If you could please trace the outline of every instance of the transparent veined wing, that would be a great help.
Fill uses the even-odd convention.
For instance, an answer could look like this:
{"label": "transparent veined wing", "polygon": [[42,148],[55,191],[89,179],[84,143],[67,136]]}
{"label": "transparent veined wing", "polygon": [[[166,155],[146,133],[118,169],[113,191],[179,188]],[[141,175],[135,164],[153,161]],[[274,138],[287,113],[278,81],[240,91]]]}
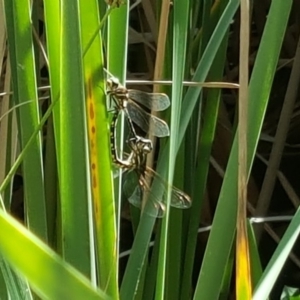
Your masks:
{"label": "transparent veined wing", "polygon": [[[139,184],[139,180],[137,172],[132,171],[127,174],[125,181],[123,185],[123,192],[129,203],[138,208],[142,210],[147,214],[151,216],[157,218],[155,217],[161,218],[165,215],[165,207],[157,198],[151,191],[150,188],[144,188]],[[142,208],[142,201],[144,194],[147,198],[147,203]]]}
{"label": "transparent veined wing", "polygon": [[147,167],[145,171],[147,178],[151,182],[156,181],[155,186],[156,190],[162,190],[163,192],[162,197],[158,197],[155,192],[148,184],[143,174],[137,170],[132,172],[128,173],[128,177],[124,183],[123,188],[124,193],[130,203],[137,207],[141,207],[142,201],[144,194],[151,204],[150,209],[151,212],[153,207],[156,208],[152,211],[160,211],[157,213],[150,213],[150,215],[159,217],[163,217],[165,209],[165,205],[167,190],[170,186],[171,190],[171,206],[176,208],[183,209],[189,208],[191,205],[191,198],[187,194],[175,187],[171,186],[162,179],[156,172],[151,169]]}
{"label": "transparent veined wing", "polygon": [[[155,181],[155,188],[156,188],[163,191],[162,201],[165,203],[167,194],[167,189],[170,188],[171,190],[171,201],[170,205],[173,207],[181,209],[185,209],[190,207],[191,205],[191,198],[185,193],[179,189],[173,186],[172,186],[161,178],[160,175],[150,168],[148,166],[145,171],[145,174],[147,178],[151,178],[152,182]],[[145,178],[144,176],[141,177]]]}
{"label": "transparent veined wing", "polygon": [[170,132],[169,127],[167,123],[161,119],[155,116],[151,115],[146,112],[140,107],[133,102],[131,100],[127,105],[126,109],[131,120],[136,124],[145,132],[158,137],[165,137],[170,135]]}
{"label": "transparent veined wing", "polygon": [[136,102],[137,102],[153,111],[162,111],[169,107],[170,106],[170,102],[169,98],[166,94],[162,93],[149,93],[137,90],[133,90],[129,89],[128,92],[129,98]]}

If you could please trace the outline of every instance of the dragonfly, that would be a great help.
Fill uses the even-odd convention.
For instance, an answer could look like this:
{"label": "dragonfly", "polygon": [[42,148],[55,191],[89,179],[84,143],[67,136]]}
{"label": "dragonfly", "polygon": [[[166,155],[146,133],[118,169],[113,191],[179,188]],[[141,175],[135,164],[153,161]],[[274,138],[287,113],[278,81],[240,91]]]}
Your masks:
{"label": "dragonfly", "polygon": [[[143,209],[146,209],[146,213],[154,217],[163,217],[166,209],[165,204],[168,189],[171,188],[171,200],[170,205],[175,208],[184,209],[191,207],[191,198],[186,193],[175,187],[170,185],[165,181],[162,178],[158,173],[146,165],[146,157],[149,152],[151,140],[137,136],[128,140],[128,145],[131,150],[131,155],[130,160],[131,168],[126,177],[123,187],[123,191],[129,202],[136,207]],[[151,204],[142,206],[144,196]],[[152,186],[152,183],[155,184],[155,190]],[[160,195],[157,194],[161,191]]]}
{"label": "dragonfly", "polygon": [[[120,158],[118,154],[117,148],[116,135],[116,125],[119,117],[120,111],[118,110],[117,109],[113,115],[112,120],[110,126],[110,142],[112,158],[114,163],[121,168],[127,170],[125,171],[129,171],[133,169],[137,163],[133,163],[133,161],[137,162],[137,158],[138,159],[146,160],[146,155],[150,153],[152,151],[153,147],[152,141],[149,139],[141,137],[135,134],[136,133],[131,131],[131,132],[134,136],[137,144],[134,148],[138,149],[138,147],[143,147],[137,151],[141,152],[140,153],[140,156],[137,156],[135,152],[133,150],[129,155],[128,154],[126,159]],[[143,152],[143,156],[141,155]],[[140,164],[143,162],[139,162]]]}
{"label": "dragonfly", "polygon": [[[113,121],[111,124],[111,145],[113,161],[120,167],[126,171],[127,175],[123,187],[124,194],[132,205],[141,209],[146,209],[146,213],[154,217],[163,217],[165,213],[165,203],[164,203],[168,188],[171,188],[171,206],[182,209],[191,207],[191,199],[187,194],[175,187],[171,186],[162,179],[158,173],[146,165],[146,157],[152,150],[153,146],[151,140],[137,135],[135,135],[128,140],[127,143],[131,152],[125,159],[118,158],[116,143],[116,123],[120,112],[116,111],[113,117]],[[162,191],[162,196],[160,197],[152,190],[151,183],[155,182],[156,189]],[[144,196],[148,199],[149,203],[142,207],[142,201]]]}
{"label": "dragonfly", "polygon": [[170,132],[168,124],[163,120],[146,112],[145,108],[154,111],[162,111],[170,106],[170,101],[168,96],[163,93],[149,93],[137,90],[129,89],[126,88],[119,83],[118,79],[113,77],[107,80],[107,84],[108,94],[114,102],[117,110],[125,112],[130,129],[134,136],[137,136],[133,123],[133,122],[142,129],[145,133],[160,137],[164,137],[169,136]]}

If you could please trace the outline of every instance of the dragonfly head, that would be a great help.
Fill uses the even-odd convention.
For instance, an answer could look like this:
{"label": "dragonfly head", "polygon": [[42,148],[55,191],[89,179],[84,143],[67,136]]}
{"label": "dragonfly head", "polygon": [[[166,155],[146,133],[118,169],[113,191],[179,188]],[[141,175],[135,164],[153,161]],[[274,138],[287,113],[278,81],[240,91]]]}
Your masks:
{"label": "dragonfly head", "polygon": [[125,87],[121,85],[118,79],[114,77],[112,77],[106,80],[108,81],[106,82],[107,86],[107,94],[111,96],[114,100],[114,101],[120,109],[122,109],[126,108],[129,96],[128,91]]}
{"label": "dragonfly head", "polygon": [[129,146],[134,152],[139,153],[147,154],[151,152],[153,148],[153,145],[151,140],[138,136],[136,136],[128,140],[128,144]]}
{"label": "dragonfly head", "polygon": [[118,79],[114,77],[110,77],[112,78],[107,79],[107,88],[109,91],[113,91],[117,89],[120,85],[120,83]]}

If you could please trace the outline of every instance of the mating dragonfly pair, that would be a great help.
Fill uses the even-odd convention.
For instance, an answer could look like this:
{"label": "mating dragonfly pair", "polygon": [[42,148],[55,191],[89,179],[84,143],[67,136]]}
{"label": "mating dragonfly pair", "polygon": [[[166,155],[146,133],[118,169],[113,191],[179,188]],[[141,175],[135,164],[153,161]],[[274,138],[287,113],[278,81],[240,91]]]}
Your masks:
{"label": "mating dragonfly pair", "polygon": [[[143,196],[151,204],[143,207],[148,207],[146,213],[156,217],[163,217],[165,212],[165,199],[168,187],[171,188],[171,206],[178,208],[189,208],[191,204],[191,200],[189,196],[180,190],[167,184],[154,170],[146,166],[146,156],[153,150],[152,140],[139,136],[136,132],[133,122],[145,132],[158,137],[164,137],[169,135],[169,128],[166,122],[157,117],[146,112],[140,105],[152,111],[161,111],[166,109],[170,104],[168,96],[160,93],[148,93],[136,90],[128,90],[119,83],[117,79],[113,78],[107,80],[108,93],[115,105],[115,110],[111,124],[111,148],[113,160],[115,164],[127,171],[127,176],[123,186],[123,190],[129,202],[136,207],[141,208]],[[128,123],[131,136],[127,142],[131,153],[124,159],[119,158],[116,143],[116,124],[121,111],[125,114]],[[158,196],[154,189],[150,186],[154,181],[156,190],[162,191],[162,197]]]}

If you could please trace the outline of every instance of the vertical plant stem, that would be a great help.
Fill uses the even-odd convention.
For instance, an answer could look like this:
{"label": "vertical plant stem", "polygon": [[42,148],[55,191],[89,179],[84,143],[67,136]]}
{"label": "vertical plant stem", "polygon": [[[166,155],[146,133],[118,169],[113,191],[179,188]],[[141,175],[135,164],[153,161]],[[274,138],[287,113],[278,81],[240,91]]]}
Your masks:
{"label": "vertical plant stem", "polygon": [[241,15],[240,38],[240,72],[239,81],[240,85],[238,109],[239,116],[238,137],[238,198],[237,221],[236,254],[236,295],[237,299],[251,299],[251,281],[249,255],[249,250],[247,234],[246,216],[247,198],[247,137],[248,131],[247,127],[248,123],[247,117],[248,105],[248,81],[249,77],[248,70],[249,44],[249,0],[241,0]]}

